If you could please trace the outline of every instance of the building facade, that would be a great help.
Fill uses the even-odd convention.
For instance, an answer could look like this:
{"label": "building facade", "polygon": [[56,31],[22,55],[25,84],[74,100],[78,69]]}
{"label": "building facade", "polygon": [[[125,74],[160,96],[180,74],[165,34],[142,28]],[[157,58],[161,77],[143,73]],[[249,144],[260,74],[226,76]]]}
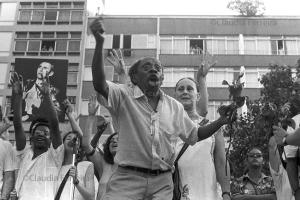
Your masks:
{"label": "building facade", "polygon": [[[9,82],[10,76],[10,72],[14,70],[15,60],[17,58],[61,59],[68,60],[67,96],[71,103],[75,105],[77,111],[80,105],[81,83],[83,72],[84,41],[86,30],[87,13],[86,10],[86,0],[10,0],[10,1],[0,1],[0,39],[1,43],[0,48],[0,102],[2,106],[2,112],[7,115],[10,111],[11,97],[11,88]],[[27,130],[28,123],[25,123],[25,130]]]}
{"label": "building facade", "polygon": [[[126,66],[130,66],[134,61],[141,57],[150,56],[158,58],[162,63],[164,67],[165,78],[163,88],[169,95],[174,96],[174,87],[177,81],[183,77],[195,77],[197,69],[201,62],[201,52],[206,51],[213,55],[218,62],[207,75],[207,81],[209,97],[209,101],[208,118],[212,120],[218,117],[216,110],[221,103],[229,103],[228,100],[229,93],[226,86],[222,86],[222,81],[226,80],[230,83],[237,77],[241,66],[244,66],[246,70],[246,82],[243,94],[252,99],[259,98],[261,86],[259,82],[259,78],[268,71],[268,65],[273,64],[295,66],[300,54],[300,17],[250,17],[216,16],[103,16],[104,25],[106,33],[106,37],[104,46],[106,57],[110,49],[119,48],[123,50]],[[84,71],[83,86],[81,97],[82,101],[82,114],[87,115],[87,97],[94,92],[92,86],[91,65],[95,42],[89,30],[87,30],[84,63],[85,67]],[[114,79],[113,70],[109,63],[105,62],[108,79]],[[87,19],[89,24],[94,18]]]}

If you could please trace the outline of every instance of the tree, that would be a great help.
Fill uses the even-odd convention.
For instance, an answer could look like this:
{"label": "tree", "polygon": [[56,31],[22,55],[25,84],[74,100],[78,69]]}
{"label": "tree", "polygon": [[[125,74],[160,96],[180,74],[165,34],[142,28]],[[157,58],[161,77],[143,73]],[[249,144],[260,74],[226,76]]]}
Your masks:
{"label": "tree", "polygon": [[264,3],[258,0],[232,0],[227,4],[227,8],[238,11],[242,16],[261,16],[264,14],[265,8]]}
{"label": "tree", "polygon": [[[247,151],[252,147],[256,146],[262,150],[265,159],[264,172],[269,175],[268,158],[268,141],[272,133],[272,125],[278,123],[279,121],[288,125],[289,118],[295,114],[291,111],[298,107],[299,102],[299,98],[295,98],[293,90],[295,85],[290,66],[282,66],[274,65],[269,67],[269,72],[261,77],[260,83],[263,85],[260,98],[256,100],[247,102],[248,110],[247,115],[242,116],[230,126],[225,129],[225,134],[231,136],[231,147],[229,151],[229,160],[232,170],[232,175],[235,177],[240,177],[245,170],[245,160]],[[283,108],[287,108],[286,104],[289,104],[288,109],[282,109]],[[295,111],[298,112],[299,109]]]}

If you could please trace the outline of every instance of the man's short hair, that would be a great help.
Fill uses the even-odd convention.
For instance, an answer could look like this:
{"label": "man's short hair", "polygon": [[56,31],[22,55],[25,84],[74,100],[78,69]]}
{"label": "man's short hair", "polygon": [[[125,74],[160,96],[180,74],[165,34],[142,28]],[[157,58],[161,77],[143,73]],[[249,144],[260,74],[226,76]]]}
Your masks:
{"label": "man's short hair", "polygon": [[31,136],[33,136],[33,134],[38,126],[45,126],[49,128],[50,125],[49,124],[48,120],[44,118],[38,118],[34,120],[33,120],[30,126],[30,127],[29,131]]}
{"label": "man's short hair", "polygon": [[[132,84],[136,85],[137,84],[133,82],[133,77],[137,72],[138,67],[144,59],[150,58],[153,59],[157,60],[156,58],[152,57],[143,57],[134,62],[132,66],[130,68],[128,72],[128,74],[132,83]],[[162,69],[163,71],[163,68]]]}

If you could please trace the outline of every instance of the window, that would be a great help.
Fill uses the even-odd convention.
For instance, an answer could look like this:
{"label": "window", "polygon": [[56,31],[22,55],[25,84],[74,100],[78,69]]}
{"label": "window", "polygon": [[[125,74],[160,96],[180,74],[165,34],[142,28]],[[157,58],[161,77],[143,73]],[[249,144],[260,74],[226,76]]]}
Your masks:
{"label": "window", "polygon": [[55,36],[54,32],[43,32],[43,38],[54,38],[54,34]]}
{"label": "window", "polygon": [[44,8],[44,2],[33,2],[33,8]]}
{"label": "window", "polygon": [[29,32],[29,38],[40,38],[41,33],[39,32]]}
{"label": "window", "polygon": [[74,22],[82,22],[83,20],[83,11],[72,11],[71,21]]}
{"label": "window", "polygon": [[56,35],[57,38],[68,38],[68,32],[57,32]]}
{"label": "window", "polygon": [[170,37],[161,37],[160,42],[160,53],[163,54],[172,54],[172,38]]}
{"label": "window", "polygon": [[190,77],[194,78],[195,76],[195,71],[194,67],[168,67],[164,68],[164,76],[163,87],[175,87],[177,81],[184,77]]}
{"label": "window", "polygon": [[84,7],[84,2],[73,2],[73,6],[74,8],[78,8],[83,9]]}
{"label": "window", "polygon": [[67,84],[70,85],[77,85],[77,74],[79,73],[75,72],[68,72],[67,80]]}
{"label": "window", "polygon": [[234,77],[234,72],[233,68],[221,68],[217,67],[219,68],[211,68],[210,72],[207,75],[206,82],[207,80],[207,87],[228,87],[222,85],[222,81],[225,80],[229,82],[230,83],[233,81]]}
{"label": "window", "polygon": [[19,16],[19,21],[30,21],[31,17],[31,11],[29,10],[22,10],[24,11],[20,11]]}
{"label": "window", "polygon": [[57,8],[58,6],[58,2],[47,2],[46,5],[47,8]]}
{"label": "window", "polygon": [[124,51],[123,54],[126,58],[127,57],[131,56],[131,35],[124,35],[123,40],[123,47]]}
{"label": "window", "polygon": [[[6,63],[0,63],[0,72],[1,70],[0,77],[0,89],[4,89],[5,83],[6,85],[6,80],[8,69],[8,64]],[[1,101],[0,103],[2,103]]]}
{"label": "window", "polygon": [[15,44],[15,51],[26,51],[27,47],[27,41],[16,41]]}
{"label": "window", "polygon": [[284,40],[282,38],[278,39],[273,39],[272,37],[271,44],[272,54],[275,55],[285,55],[285,53]]}
{"label": "window", "polygon": [[60,8],[71,8],[71,2],[60,2]]}
{"label": "window", "polygon": [[190,48],[190,54],[201,54],[201,53],[204,49],[204,40],[202,39],[192,39],[188,40],[190,41],[189,50]]}
{"label": "window", "polygon": [[33,10],[32,17],[32,21],[40,22],[44,20],[44,15],[45,15],[43,10]]}
{"label": "window", "polygon": [[186,50],[185,45],[185,37],[174,37],[173,40],[173,54],[185,54]]}
{"label": "window", "polygon": [[56,43],[56,51],[65,51],[63,52],[67,51],[67,40],[57,40]]}
{"label": "window", "polygon": [[31,8],[31,3],[29,2],[21,2],[20,5],[21,10],[22,9]]}
{"label": "window", "polygon": [[227,51],[226,49],[227,54],[232,54],[234,55],[239,54],[239,41],[238,37],[227,37]]}
{"label": "window", "polygon": [[81,39],[81,32],[71,32],[71,37],[72,39],[76,38],[77,39]]}
{"label": "window", "polygon": [[209,37],[207,40],[207,51],[211,53],[212,54],[226,54],[226,41],[225,37]]}
{"label": "window", "polygon": [[61,22],[69,22],[70,20],[70,13],[71,15],[70,11],[66,10],[60,10],[59,12],[58,21]]}
{"label": "window", "polygon": [[289,55],[299,55],[300,53],[300,38],[294,37],[287,37],[285,41],[286,49],[286,54]]}
{"label": "window", "polygon": [[55,21],[57,18],[57,11],[55,11],[47,10],[45,16],[45,20],[48,21]]}
{"label": "window", "polygon": [[76,96],[68,96],[67,98],[71,104],[76,104]]}
{"label": "window", "polygon": [[244,37],[244,40],[245,54],[254,55],[270,55],[271,53],[271,51],[272,45],[269,37],[251,37],[247,36],[249,37]]}
{"label": "window", "polygon": [[79,52],[80,50],[80,41],[69,41],[68,51]]}
{"label": "window", "polygon": [[27,38],[27,32],[17,32],[16,34],[16,38]]}
{"label": "window", "polygon": [[55,41],[53,40],[44,40],[42,41],[41,50],[44,51],[49,52],[53,52],[55,48]]}
{"label": "window", "polygon": [[[106,36],[105,34],[105,39],[103,47],[105,48],[103,49],[111,49],[112,47],[113,35],[107,34]],[[87,40],[88,49],[89,48],[94,48],[96,43],[94,38],[93,35],[88,35]]]}
{"label": "window", "polygon": [[40,51],[40,46],[41,48],[40,41],[29,41],[28,44],[28,50],[26,51]]}
{"label": "window", "polygon": [[120,47],[120,35],[113,35],[113,39],[112,46],[113,49],[119,49]]}

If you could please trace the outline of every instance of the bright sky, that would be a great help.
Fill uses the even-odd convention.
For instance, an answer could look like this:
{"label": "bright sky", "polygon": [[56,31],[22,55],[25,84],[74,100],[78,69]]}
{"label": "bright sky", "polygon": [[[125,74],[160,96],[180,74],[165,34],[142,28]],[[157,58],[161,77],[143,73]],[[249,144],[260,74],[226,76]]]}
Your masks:
{"label": "bright sky", "polygon": [[[109,15],[236,15],[237,13],[226,8],[228,1],[230,0],[105,0],[105,5],[104,14]],[[265,15],[277,15],[300,16],[300,0],[263,0],[266,8]],[[93,14],[97,12],[97,7],[101,6],[102,0],[88,0],[88,10]]]}

